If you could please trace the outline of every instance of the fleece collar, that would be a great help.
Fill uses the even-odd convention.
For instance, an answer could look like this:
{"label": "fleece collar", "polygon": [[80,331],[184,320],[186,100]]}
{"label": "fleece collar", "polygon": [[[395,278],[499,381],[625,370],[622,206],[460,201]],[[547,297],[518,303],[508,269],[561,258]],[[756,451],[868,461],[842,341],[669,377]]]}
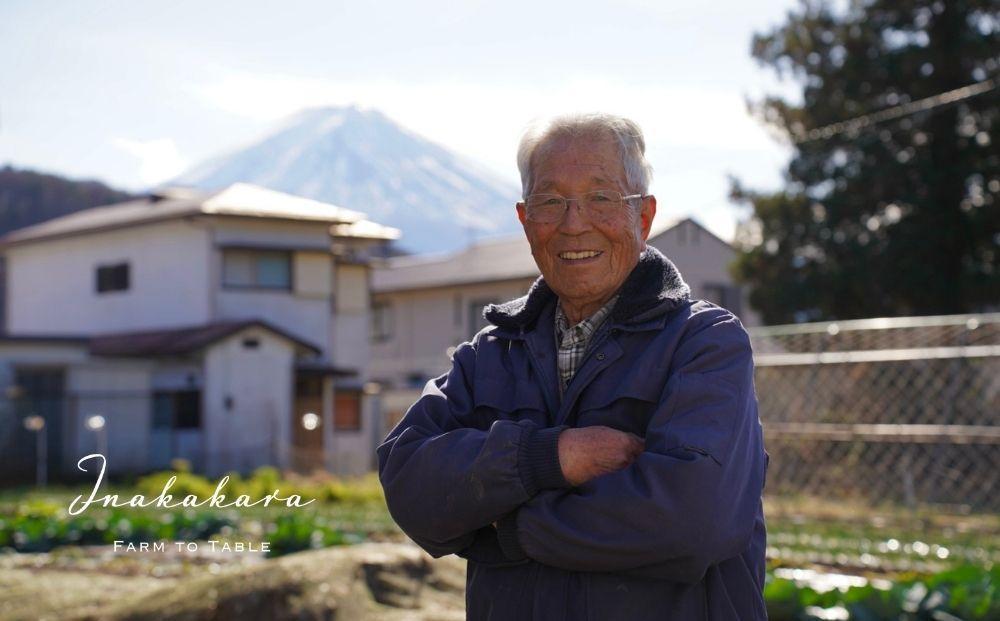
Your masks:
{"label": "fleece collar", "polygon": [[[677,308],[690,299],[690,289],[673,263],[654,247],[647,246],[640,256],[638,263],[619,290],[619,299],[612,312],[610,319],[615,323],[624,325],[644,322]],[[491,304],[486,307],[484,315],[489,321],[500,328],[517,331],[528,329],[536,320],[548,303],[555,299],[556,295],[542,277],[538,277],[525,296],[500,304]]]}

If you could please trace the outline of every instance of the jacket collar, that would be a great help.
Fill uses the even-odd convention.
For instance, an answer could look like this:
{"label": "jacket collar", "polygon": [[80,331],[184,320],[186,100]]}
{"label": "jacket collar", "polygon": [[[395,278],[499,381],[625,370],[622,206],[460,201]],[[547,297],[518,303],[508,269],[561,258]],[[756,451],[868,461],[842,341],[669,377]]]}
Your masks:
{"label": "jacket collar", "polygon": [[[611,321],[620,325],[638,324],[660,316],[684,304],[690,297],[690,289],[673,263],[654,247],[648,246],[641,254],[637,264],[619,290],[619,298],[610,317]],[[484,316],[499,328],[520,332],[530,329],[547,305],[557,297],[542,277],[538,277],[525,296],[500,304],[492,304],[485,307]]]}

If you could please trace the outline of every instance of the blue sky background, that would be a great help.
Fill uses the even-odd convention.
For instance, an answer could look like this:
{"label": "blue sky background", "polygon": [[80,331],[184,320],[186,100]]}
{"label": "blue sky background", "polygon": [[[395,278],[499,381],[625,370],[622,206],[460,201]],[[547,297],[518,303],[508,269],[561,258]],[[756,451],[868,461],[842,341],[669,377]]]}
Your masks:
{"label": "blue sky background", "polygon": [[744,100],[778,92],[796,98],[798,89],[757,65],[749,56],[751,35],[779,24],[795,0],[721,0],[711,3],[629,0],[614,2],[329,2],[49,2],[5,0],[0,5],[0,162],[78,177],[98,178],[120,188],[139,189],[167,180],[191,165],[253,141],[272,130],[286,116],[308,106],[355,103],[380,109],[406,127],[478,161],[512,182],[516,180],[515,149],[521,130],[534,117],[576,110],[600,110],[629,115],[645,129],[661,218],[692,215],[721,235],[730,238],[739,212],[727,199],[729,173],[753,187],[776,188],[788,154],[746,111]]}

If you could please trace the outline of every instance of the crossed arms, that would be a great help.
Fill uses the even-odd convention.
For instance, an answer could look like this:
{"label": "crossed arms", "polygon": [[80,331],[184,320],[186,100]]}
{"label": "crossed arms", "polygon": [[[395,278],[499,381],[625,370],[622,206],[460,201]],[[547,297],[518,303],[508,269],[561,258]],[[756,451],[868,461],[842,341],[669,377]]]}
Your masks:
{"label": "crossed arms", "polygon": [[698,582],[710,565],[737,555],[748,547],[759,505],[765,465],[752,381],[752,357],[746,334],[733,317],[721,310],[687,335],[674,353],[673,371],[649,420],[644,439],[606,427],[539,427],[530,421],[495,420],[486,430],[471,425],[475,405],[471,386],[478,342],[457,348],[451,372],[431,382],[378,450],[380,477],[392,517],[411,538],[435,557],[455,553],[483,562],[517,562],[528,559],[569,570],[625,572],[685,582]]}

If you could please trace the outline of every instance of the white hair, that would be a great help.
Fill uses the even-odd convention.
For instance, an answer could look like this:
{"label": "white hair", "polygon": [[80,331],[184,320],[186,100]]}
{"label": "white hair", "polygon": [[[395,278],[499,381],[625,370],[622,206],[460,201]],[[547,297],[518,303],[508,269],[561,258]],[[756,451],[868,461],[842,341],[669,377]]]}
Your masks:
{"label": "white hair", "polygon": [[635,122],[620,116],[601,113],[570,114],[532,123],[522,136],[517,153],[517,161],[522,184],[522,198],[526,198],[533,183],[533,157],[540,147],[557,138],[577,138],[582,136],[605,135],[613,138],[617,143],[625,172],[629,193],[647,194],[652,175],[652,168],[645,157],[645,141],[641,130]]}

